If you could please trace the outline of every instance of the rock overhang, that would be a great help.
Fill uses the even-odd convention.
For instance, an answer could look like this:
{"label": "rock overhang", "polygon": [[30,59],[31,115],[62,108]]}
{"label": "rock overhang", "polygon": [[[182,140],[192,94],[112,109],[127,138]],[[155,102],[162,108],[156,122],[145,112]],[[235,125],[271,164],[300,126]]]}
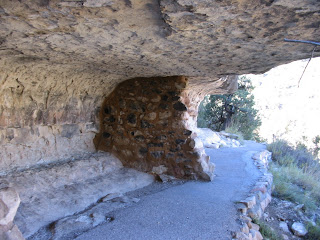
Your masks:
{"label": "rock overhang", "polygon": [[[313,46],[307,44],[289,43],[283,41],[284,38],[296,38],[315,41],[320,39],[320,3],[316,0],[291,1],[283,0],[272,1],[234,0],[223,1],[177,0],[121,0],[117,1],[103,0],[32,0],[18,1],[0,0],[0,7],[0,88],[0,114],[0,131],[2,171],[68,158],[87,152],[94,152],[92,140],[99,127],[98,115],[103,101],[121,81],[138,77],[186,76],[188,80],[188,87],[181,96],[191,102],[188,107],[189,119],[184,119],[187,125],[194,127],[198,103],[204,93],[214,93],[221,94],[234,91],[236,83],[234,75],[248,73],[262,73],[275,66],[298,59],[310,57]],[[317,48],[313,56],[319,56]]]}
{"label": "rock overhang", "polygon": [[[249,73],[262,73],[276,66],[296,60],[310,57],[313,45],[283,42],[284,38],[320,41],[320,2],[316,0],[217,0],[213,1],[201,0],[40,0],[0,0],[0,175],[53,163],[83,159],[96,151],[93,144],[93,137],[99,133],[99,115],[103,101],[111,94],[118,84],[132,78],[141,77],[147,78],[151,81],[156,77],[179,76],[174,78],[188,80],[185,88],[178,94],[187,111],[179,116],[177,132],[190,133],[194,130],[198,104],[205,94],[212,93],[221,94],[235,91],[236,81],[234,75]],[[176,152],[177,157],[170,162],[168,174],[186,178],[197,177],[205,179],[212,178],[213,166],[204,152],[202,144],[191,135],[184,140],[185,144],[174,138],[174,144],[182,146],[186,151]],[[166,159],[157,162],[157,155],[145,169],[135,161],[127,165],[148,172],[154,165],[165,169]],[[173,164],[180,153],[190,158],[184,163]],[[160,154],[170,153],[170,149],[157,149],[150,145],[149,156],[155,149]],[[184,174],[174,171],[175,166],[184,170]],[[190,173],[184,164],[191,161]],[[319,49],[315,49],[314,56],[320,56]],[[157,117],[164,113],[156,109]]]}
{"label": "rock overhang", "polygon": [[295,60],[309,57],[312,47],[307,45],[287,43],[282,40],[286,38],[297,38],[317,41],[320,37],[319,27],[320,19],[320,3],[316,0],[290,1],[284,0],[270,1],[236,0],[220,1],[180,0],[176,1],[168,0],[121,0],[117,1],[101,0],[57,0],[17,1],[2,0],[0,5],[1,59],[19,65],[32,62],[49,66],[61,64],[69,68],[100,72],[104,74],[121,74],[126,79],[136,77],[169,76],[179,75],[208,77],[232,74],[255,73],[262,73],[275,66]]}

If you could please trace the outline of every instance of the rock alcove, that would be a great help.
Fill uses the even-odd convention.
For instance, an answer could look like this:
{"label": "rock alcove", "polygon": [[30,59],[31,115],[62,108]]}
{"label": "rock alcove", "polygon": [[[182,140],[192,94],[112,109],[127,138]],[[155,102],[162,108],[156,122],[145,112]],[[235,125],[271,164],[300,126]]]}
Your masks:
{"label": "rock alcove", "polygon": [[[8,187],[16,189],[22,202],[17,213],[16,222],[25,237],[29,237],[41,228],[64,216],[85,208],[105,195],[117,191],[125,192],[150,183],[149,175],[132,170],[124,170],[116,156],[121,160],[125,166],[148,172],[162,165],[166,168],[168,174],[181,178],[210,180],[213,168],[193,135],[198,104],[206,93],[220,94],[234,91],[236,84],[235,74],[261,73],[281,64],[309,57],[313,47],[306,44],[296,44],[284,42],[285,38],[319,41],[320,2],[316,0],[278,0],[274,1],[232,0],[223,1],[177,0],[121,0],[117,1],[101,0],[1,0],[0,5],[0,166],[1,180],[9,182],[1,185],[4,192],[9,193]],[[124,173],[122,180],[112,177],[108,183],[100,181],[109,186],[101,189],[101,195],[87,192],[83,197],[77,189],[89,182],[98,182],[89,177],[111,176],[115,172]],[[64,196],[62,189],[72,189],[78,186],[66,201],[70,203],[69,207],[60,206],[48,192],[55,188],[55,196]],[[39,198],[56,206],[55,214],[40,211],[31,207],[39,204]],[[15,229],[11,221],[2,224],[1,231]],[[131,182],[141,182],[135,186],[125,185]],[[96,148],[110,153],[96,153]],[[314,56],[319,56],[319,50],[315,50]],[[126,106],[121,107],[121,98]],[[50,209],[45,205],[41,205],[43,209]],[[73,198],[81,195],[82,200]],[[111,185],[118,181],[121,185]],[[47,216],[40,219],[36,216]]]}

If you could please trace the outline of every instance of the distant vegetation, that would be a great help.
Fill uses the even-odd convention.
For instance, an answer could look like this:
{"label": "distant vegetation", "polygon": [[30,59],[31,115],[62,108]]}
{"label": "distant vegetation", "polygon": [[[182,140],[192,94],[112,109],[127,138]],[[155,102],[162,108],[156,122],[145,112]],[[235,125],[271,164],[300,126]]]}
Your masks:
{"label": "distant vegetation", "polygon": [[198,123],[198,127],[209,128],[215,131],[220,131],[224,130],[231,133],[242,135],[244,139],[258,139],[258,134],[257,130],[261,123],[260,119],[258,116],[258,111],[254,108],[255,102],[252,94],[253,87],[250,79],[246,77],[241,77],[238,81],[238,90],[234,94],[218,95],[207,95],[199,106]]}
{"label": "distant vegetation", "polygon": [[259,220],[260,219],[253,219],[253,221],[254,223],[259,225],[260,229],[259,230],[262,235],[265,239],[274,240],[283,240],[283,238],[270,227],[265,223],[264,222]]}
{"label": "distant vegetation", "polygon": [[284,140],[276,140],[276,141],[268,145],[268,150],[272,152],[273,159],[273,163],[271,166],[271,170],[274,176],[274,182],[275,188],[273,194],[278,197],[303,204],[306,208],[306,210],[313,210],[320,206],[320,168],[319,159],[316,159],[313,151],[308,149],[301,143],[294,147],[290,145]]}
{"label": "distant vegetation", "polygon": [[[319,136],[317,136],[314,142],[316,146],[312,149],[307,149],[307,147],[301,143],[298,143],[296,147],[289,145],[285,140],[277,140],[268,145],[268,150],[272,152],[273,162],[270,169],[274,177],[274,188],[273,195],[279,198],[300,204],[304,204],[303,210],[308,214],[312,214],[313,211],[319,208],[320,204],[320,165],[318,156],[319,150]],[[309,224],[308,229],[309,232],[305,239],[320,239],[320,224],[318,221],[315,226]]]}

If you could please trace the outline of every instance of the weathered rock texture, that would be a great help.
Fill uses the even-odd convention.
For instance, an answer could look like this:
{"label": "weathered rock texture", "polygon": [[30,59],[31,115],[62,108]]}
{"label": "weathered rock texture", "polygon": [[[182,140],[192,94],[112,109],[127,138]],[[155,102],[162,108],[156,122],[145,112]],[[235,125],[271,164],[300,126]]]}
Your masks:
{"label": "weathered rock texture", "polygon": [[101,127],[100,132],[96,137],[94,141],[97,149],[111,152],[118,156],[126,166],[132,167],[142,171],[151,171],[153,167],[157,167],[162,164],[167,170],[167,174],[182,178],[190,178],[194,179],[201,178],[209,180],[212,178],[214,167],[205,154],[202,149],[197,149],[196,144],[194,139],[197,135],[192,132],[196,127],[196,118],[197,108],[201,99],[197,101],[189,98],[193,96],[188,90],[188,80],[184,77],[171,77],[159,78],[137,78],[126,81],[122,83],[106,98],[101,109],[100,118]]}
{"label": "weathered rock texture", "polygon": [[4,174],[15,169],[24,169],[37,164],[44,164],[64,159],[79,158],[86,154],[95,150],[92,140],[97,131],[99,110],[104,96],[112,91],[119,77],[113,75],[105,76],[98,75],[93,72],[74,71],[69,69],[56,66],[49,67],[41,65],[30,64],[18,66],[3,65],[0,69],[0,158],[0,173]]}
{"label": "weathered rock texture", "polygon": [[[88,155],[84,158],[77,161],[71,161],[60,164],[51,164],[45,167],[29,169],[25,171],[13,173],[1,178],[0,181],[4,179],[10,182],[11,186],[16,190],[14,196],[19,200],[11,200],[11,204],[15,203],[14,207],[9,208],[11,212],[9,220],[4,223],[12,221],[18,207],[21,199],[21,203],[16,216],[15,222],[25,237],[29,237],[42,227],[46,226],[59,219],[80,212],[96,203],[100,199],[109,194],[121,194],[141,188],[153,182],[154,177],[148,174],[137,171],[133,169],[124,168],[120,161],[109,153],[96,153]],[[0,205],[2,199],[3,191],[0,189]],[[0,217],[0,230],[4,220]],[[21,197],[18,196],[17,191]]]}
{"label": "weathered rock texture", "polygon": [[17,226],[13,223],[13,221],[17,212],[20,203],[20,199],[18,194],[14,188],[10,187],[7,181],[3,181],[2,182],[0,178],[0,239],[5,240],[22,240],[24,239],[20,231]]}
{"label": "weathered rock texture", "polygon": [[[232,91],[234,84],[223,76],[246,73],[261,73],[277,65],[295,60],[309,57],[312,47],[308,45],[283,42],[283,38],[297,38],[316,41],[320,39],[319,25],[320,3],[316,0],[262,0],[258,1],[248,0],[204,1],[200,0],[120,0],[116,1],[104,0],[0,0],[0,174],[4,175],[14,171],[51,163],[83,158],[87,154],[95,151],[92,140],[98,131],[99,121],[98,114],[103,101],[120,82],[137,77],[174,76],[186,76],[189,81],[188,87],[181,92],[180,99],[187,109],[179,118],[180,123],[179,134],[185,129],[192,131],[197,113],[197,102],[201,100],[203,92],[224,93]],[[173,154],[188,154],[189,147]],[[160,117],[161,108],[153,111]],[[160,127],[160,118],[154,124]],[[319,56],[318,49],[313,56]],[[199,146],[197,152],[203,155]],[[171,100],[170,107],[176,103]]]}
{"label": "weathered rock texture", "polygon": [[282,38],[299,38],[309,40],[319,40],[319,14],[320,4],[318,0],[237,0],[215,1],[191,0],[120,0],[116,1],[104,0],[2,0],[0,7],[1,20],[0,31],[1,57],[20,65],[29,62],[37,64],[44,63],[49,67],[53,64],[64,64],[75,69],[94,69],[105,74],[120,73],[127,78],[149,76],[169,76],[179,75],[212,77],[222,74],[261,73],[277,65],[299,59],[309,57],[312,48],[308,45],[285,43]]}
{"label": "weathered rock texture", "polygon": [[[97,113],[104,97],[108,95],[119,82],[136,77],[173,76],[181,75],[192,77],[197,88],[207,88],[211,80],[216,80],[227,74],[260,73],[280,64],[303,58],[309,57],[311,49],[310,45],[287,43],[283,42],[283,37],[316,40],[320,39],[319,26],[319,12],[320,4],[317,0],[237,1],[162,0],[158,1],[121,0],[117,1],[101,0],[97,1],[91,0],[39,0],[35,1],[1,0],[0,5],[0,104],[0,114],[1,170],[2,174],[17,168],[26,168],[30,166],[80,156],[85,153],[95,151],[91,140],[97,131]],[[227,92],[222,84],[220,92]],[[317,49],[315,56],[320,55]]]}
{"label": "weathered rock texture", "polygon": [[209,148],[213,148],[217,149],[221,147],[238,147],[242,144],[236,139],[240,138],[235,134],[233,134],[227,133],[223,131],[219,132],[215,132],[208,128],[199,128],[195,130],[204,147]]}

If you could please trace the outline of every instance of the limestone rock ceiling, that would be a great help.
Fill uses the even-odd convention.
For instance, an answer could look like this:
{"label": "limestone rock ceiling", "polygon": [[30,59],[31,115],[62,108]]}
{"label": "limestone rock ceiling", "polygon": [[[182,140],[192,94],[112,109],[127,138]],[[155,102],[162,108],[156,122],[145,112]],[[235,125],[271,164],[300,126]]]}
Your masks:
{"label": "limestone rock ceiling", "polygon": [[[261,73],[275,66],[295,60],[310,57],[312,45],[287,43],[282,40],[288,38],[320,41],[320,2],[316,0],[181,0],[63,0],[0,0],[0,58],[8,63],[20,65],[31,62],[48,66],[61,64],[66,68],[87,70],[120,75],[126,78],[176,75],[216,77],[220,75],[250,73]],[[319,49],[314,55],[320,56]]]}

